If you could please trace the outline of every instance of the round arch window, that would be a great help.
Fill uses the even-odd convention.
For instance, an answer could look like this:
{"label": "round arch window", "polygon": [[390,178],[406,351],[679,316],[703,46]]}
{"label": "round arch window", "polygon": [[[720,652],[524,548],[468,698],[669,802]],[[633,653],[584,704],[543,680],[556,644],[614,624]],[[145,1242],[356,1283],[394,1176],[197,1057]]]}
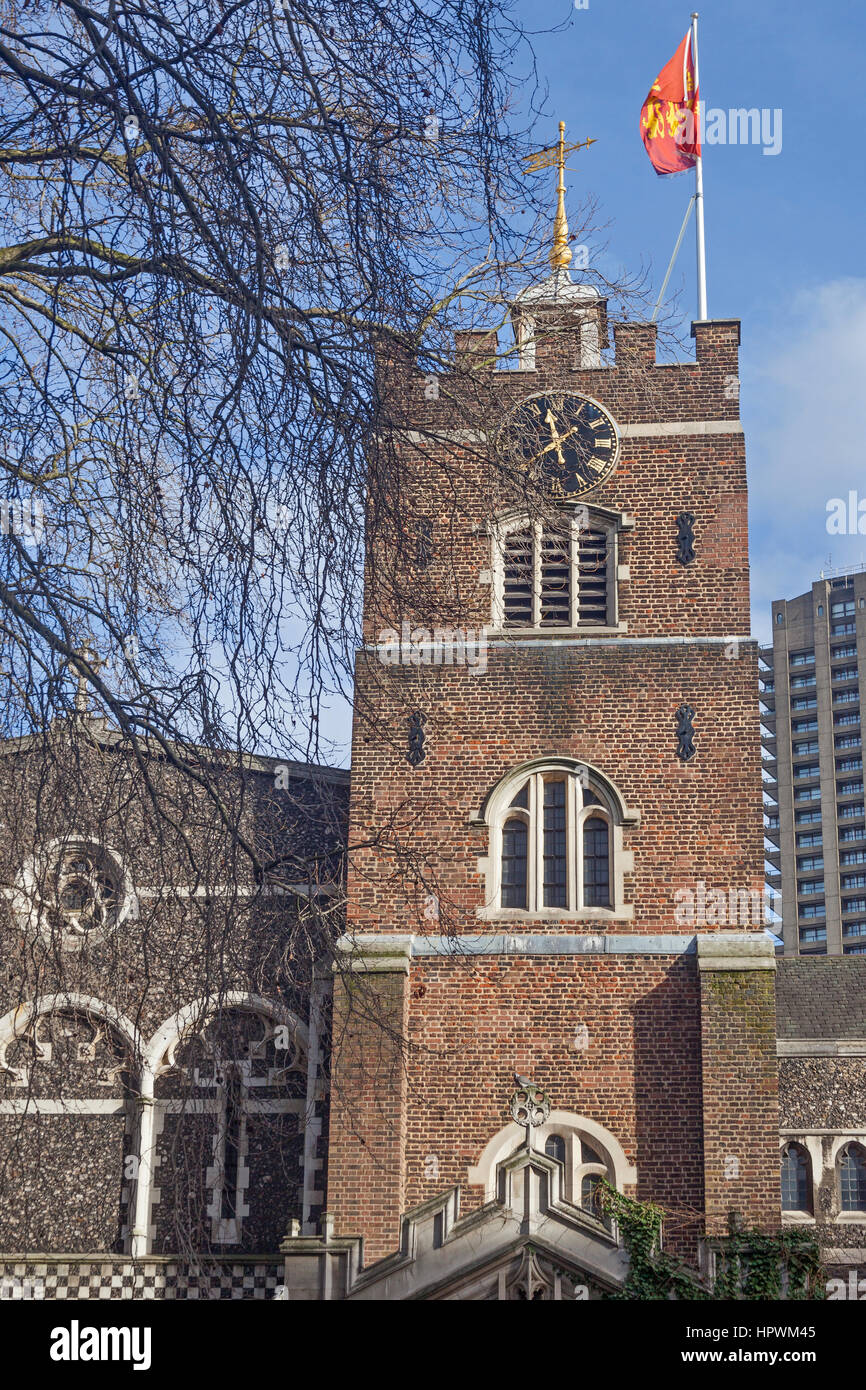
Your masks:
{"label": "round arch window", "polygon": [[21,868],[14,900],[15,910],[22,923],[39,934],[46,942],[59,943],[64,950],[78,950],[85,942],[101,940],[128,918],[137,915],[137,900],[131,879],[118,854],[106,845],[84,836],[68,836],[45,845]]}
{"label": "round arch window", "polygon": [[109,857],[98,848],[73,849],[62,854],[56,867],[55,902],[66,929],[79,935],[112,926],[116,920],[118,905],[122,895],[121,876]]}

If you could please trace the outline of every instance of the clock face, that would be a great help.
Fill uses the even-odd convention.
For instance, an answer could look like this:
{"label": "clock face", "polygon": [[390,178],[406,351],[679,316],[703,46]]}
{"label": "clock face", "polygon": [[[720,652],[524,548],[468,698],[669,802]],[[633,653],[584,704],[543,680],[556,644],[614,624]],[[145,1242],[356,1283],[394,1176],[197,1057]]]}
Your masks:
{"label": "clock face", "polygon": [[499,431],[498,446],[501,453],[517,464],[526,468],[556,496],[576,498],[596,487],[612,473],[618,459],[619,439],[615,423],[599,404],[591,399],[573,393],[549,392],[525,400],[512,413]]}

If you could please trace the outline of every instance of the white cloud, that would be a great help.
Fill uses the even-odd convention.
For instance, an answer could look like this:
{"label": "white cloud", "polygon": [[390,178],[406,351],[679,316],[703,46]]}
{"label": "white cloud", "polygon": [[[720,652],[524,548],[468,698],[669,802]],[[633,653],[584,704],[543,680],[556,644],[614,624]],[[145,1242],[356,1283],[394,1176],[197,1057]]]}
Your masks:
{"label": "white cloud", "polygon": [[806,591],[824,567],[866,563],[866,537],[827,534],[827,502],[855,490],[866,499],[866,280],[852,278],[798,291],[780,311],[762,325],[751,352],[744,353],[742,368],[744,417],[749,471],[753,630],[766,641],[769,631],[769,605],[773,598],[789,598]]}

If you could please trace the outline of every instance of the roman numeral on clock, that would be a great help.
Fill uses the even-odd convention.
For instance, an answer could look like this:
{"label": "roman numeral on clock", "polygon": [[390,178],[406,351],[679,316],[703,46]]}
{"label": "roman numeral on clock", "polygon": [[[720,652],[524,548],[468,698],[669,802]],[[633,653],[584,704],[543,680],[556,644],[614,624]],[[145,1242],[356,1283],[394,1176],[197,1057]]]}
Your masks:
{"label": "roman numeral on clock", "polygon": [[556,392],[551,394],[541,393],[526,400],[516,408],[504,423],[499,438],[503,453],[547,479],[554,489],[560,489],[573,498],[596,487],[609,476],[616,462],[618,447],[616,428],[607,412],[595,402],[580,395]]}

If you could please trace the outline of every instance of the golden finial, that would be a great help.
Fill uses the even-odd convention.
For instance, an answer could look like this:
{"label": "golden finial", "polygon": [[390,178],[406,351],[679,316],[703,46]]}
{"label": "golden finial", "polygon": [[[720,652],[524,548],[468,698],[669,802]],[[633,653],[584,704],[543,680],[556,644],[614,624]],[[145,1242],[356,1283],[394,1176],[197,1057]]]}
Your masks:
{"label": "golden finial", "polygon": [[559,128],[557,202],[554,224],[554,232],[553,245],[549,254],[549,258],[552,269],[566,268],[572,260],[572,253],[568,244],[568,226],[565,206],[564,161],[564,143],[565,123],[560,121]]}
{"label": "golden finial", "polygon": [[560,268],[567,268],[573,256],[568,244],[569,238],[568,226],[565,208],[565,188],[564,177],[565,155],[595,143],[594,138],[566,146],[564,142],[565,122],[559,121],[559,140],[557,145],[525,157],[526,173],[557,165],[558,170],[557,193],[557,202],[554,224],[553,244],[548,258],[554,271]]}

